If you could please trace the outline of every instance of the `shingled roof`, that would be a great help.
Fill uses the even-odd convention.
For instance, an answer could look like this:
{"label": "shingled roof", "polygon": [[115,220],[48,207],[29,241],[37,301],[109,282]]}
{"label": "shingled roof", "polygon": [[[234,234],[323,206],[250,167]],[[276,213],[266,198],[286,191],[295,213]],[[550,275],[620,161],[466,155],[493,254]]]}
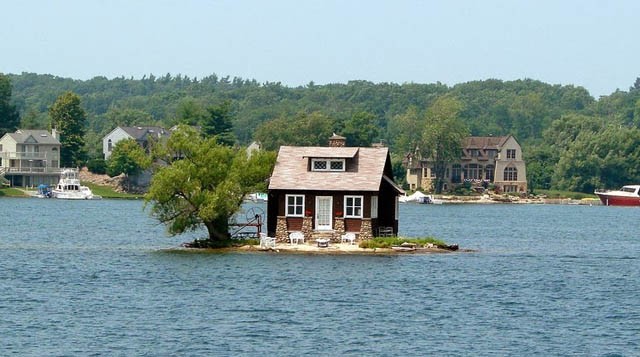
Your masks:
{"label": "shingled roof", "polygon": [[51,135],[47,130],[21,130],[16,131],[15,133],[8,133],[9,136],[14,139],[16,143],[25,143],[29,137],[33,137],[34,140],[39,144],[61,145],[60,144],[59,140]]}
{"label": "shingled roof", "polygon": [[120,127],[133,138],[137,140],[146,140],[148,136],[152,136],[157,139],[159,137],[167,137],[171,134],[169,131],[161,127],[153,126],[138,126],[134,127]]}
{"label": "shingled roof", "polygon": [[[304,190],[327,191],[378,191],[383,180],[385,164],[388,157],[388,148],[384,147],[378,148],[348,147],[309,147],[281,146],[269,185],[269,190]],[[308,170],[310,158],[338,158],[353,159],[356,165],[344,172],[320,172]]]}
{"label": "shingled roof", "polygon": [[502,146],[508,140],[509,136],[500,136],[492,137],[494,136],[484,137],[473,136],[465,138],[462,142],[462,147],[465,149],[496,149]]}

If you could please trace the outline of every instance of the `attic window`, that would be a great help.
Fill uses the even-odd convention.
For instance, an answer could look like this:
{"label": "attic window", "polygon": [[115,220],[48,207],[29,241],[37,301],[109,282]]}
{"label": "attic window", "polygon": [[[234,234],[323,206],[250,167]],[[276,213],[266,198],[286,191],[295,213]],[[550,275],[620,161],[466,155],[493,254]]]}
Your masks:
{"label": "attic window", "polygon": [[312,171],[345,171],[345,159],[312,159]]}

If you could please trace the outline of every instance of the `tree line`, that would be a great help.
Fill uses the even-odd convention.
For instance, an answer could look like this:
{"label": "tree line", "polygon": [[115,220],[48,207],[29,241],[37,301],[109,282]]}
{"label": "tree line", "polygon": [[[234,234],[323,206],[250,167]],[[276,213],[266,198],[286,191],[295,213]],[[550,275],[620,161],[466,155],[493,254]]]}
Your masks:
{"label": "tree line", "polygon": [[[367,146],[378,141],[390,147],[395,174],[400,181],[404,176],[401,165],[402,157],[417,148],[434,153],[434,140],[444,140],[447,130],[451,141],[457,137],[451,129],[452,124],[464,135],[514,135],[521,145],[527,162],[529,185],[532,189],[558,189],[587,192],[599,187],[613,187],[632,182],[640,182],[640,174],[633,163],[640,153],[640,80],[636,80],[628,90],[619,90],[595,100],[585,88],[571,85],[553,85],[530,79],[507,81],[494,79],[457,84],[375,83],[364,81],[318,85],[314,83],[292,88],[281,84],[212,75],[198,79],[180,75],[146,76],[140,79],[98,77],[85,81],[31,73],[0,75],[0,130],[5,132],[17,128],[50,128],[52,122],[51,109],[62,94],[71,93],[77,95],[86,116],[83,126],[84,151],[82,161],[101,157],[101,138],[118,125],[154,125],[169,127],[179,124],[196,125],[216,136],[219,143],[245,145],[254,140],[260,141],[266,150],[275,150],[281,145],[325,145],[330,133],[335,132],[346,137],[349,145]],[[437,136],[436,129],[445,132]]]}

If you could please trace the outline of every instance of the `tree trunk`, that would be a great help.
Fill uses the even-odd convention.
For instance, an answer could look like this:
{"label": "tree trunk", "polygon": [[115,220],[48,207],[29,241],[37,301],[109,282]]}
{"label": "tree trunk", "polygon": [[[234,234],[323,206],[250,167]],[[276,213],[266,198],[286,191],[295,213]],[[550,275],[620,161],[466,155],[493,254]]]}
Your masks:
{"label": "tree trunk", "polygon": [[221,241],[228,240],[230,237],[228,231],[228,219],[225,217],[212,221],[204,222],[208,232],[209,240],[214,241]]}

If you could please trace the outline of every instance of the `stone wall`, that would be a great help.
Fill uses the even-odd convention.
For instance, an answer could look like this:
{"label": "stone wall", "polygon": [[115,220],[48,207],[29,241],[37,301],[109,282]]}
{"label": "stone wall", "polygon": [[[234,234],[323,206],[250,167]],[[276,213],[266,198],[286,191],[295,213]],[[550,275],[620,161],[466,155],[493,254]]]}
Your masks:
{"label": "stone wall", "polygon": [[278,216],[277,219],[276,232],[275,234],[276,242],[288,242],[287,222],[285,216]]}
{"label": "stone wall", "polygon": [[342,235],[345,234],[345,229],[344,218],[340,217],[336,217],[335,219],[334,226],[334,230],[333,241],[340,241]]}
{"label": "stone wall", "polygon": [[362,240],[366,240],[374,238],[373,237],[372,226],[371,219],[369,218],[363,218],[360,231],[358,239]]}

